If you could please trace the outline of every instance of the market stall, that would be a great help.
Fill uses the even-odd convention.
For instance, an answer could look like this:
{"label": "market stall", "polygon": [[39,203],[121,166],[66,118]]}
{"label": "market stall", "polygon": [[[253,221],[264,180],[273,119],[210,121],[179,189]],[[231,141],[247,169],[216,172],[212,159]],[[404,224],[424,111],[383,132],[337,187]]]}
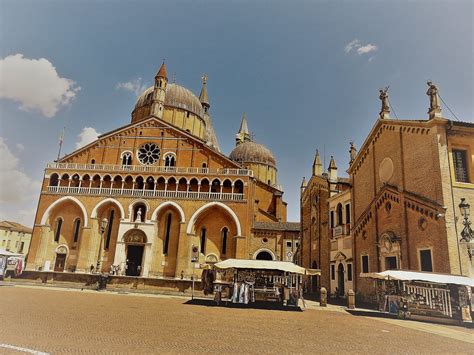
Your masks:
{"label": "market stall", "polygon": [[23,271],[25,263],[25,257],[24,255],[4,250],[0,250],[0,279],[2,279],[6,276],[19,276]]}
{"label": "market stall", "polygon": [[473,290],[474,286],[474,279],[465,276],[401,270],[389,270],[379,273],[368,273],[359,275],[362,277],[374,279],[377,299],[380,311],[397,314],[403,317],[415,317],[438,318],[467,322],[472,322],[472,317],[474,306]]}
{"label": "market stall", "polygon": [[215,300],[218,304],[223,301],[227,302],[247,304],[260,301],[270,301],[289,306],[298,306],[300,298],[304,303],[302,296],[302,284],[304,275],[321,275],[319,270],[306,269],[294,264],[290,262],[259,260],[227,259],[227,260],[216,263],[211,266],[210,270],[204,272],[203,278],[205,281],[203,287],[205,293],[215,292]]}

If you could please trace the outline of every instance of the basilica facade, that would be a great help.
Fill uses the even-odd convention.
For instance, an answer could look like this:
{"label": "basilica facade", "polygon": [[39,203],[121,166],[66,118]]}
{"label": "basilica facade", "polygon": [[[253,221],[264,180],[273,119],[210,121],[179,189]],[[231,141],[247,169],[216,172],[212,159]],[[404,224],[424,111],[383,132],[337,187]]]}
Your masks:
{"label": "basilica facade", "polygon": [[230,258],[288,260],[297,248],[299,235],[299,225],[286,222],[286,204],[283,200],[283,189],[278,185],[276,160],[270,150],[252,140],[244,115],[236,140],[236,146],[229,156],[222,154],[212,125],[207,87],[207,77],[203,75],[203,83],[199,97],[180,85],[168,82],[166,67],[163,63],[156,75],[154,84],[140,95],[132,112],[130,123],[102,135],[95,141],[47,165],[41,191],[27,264],[27,270],[67,272],[115,272],[120,275],[150,277],[188,278],[202,264]]}

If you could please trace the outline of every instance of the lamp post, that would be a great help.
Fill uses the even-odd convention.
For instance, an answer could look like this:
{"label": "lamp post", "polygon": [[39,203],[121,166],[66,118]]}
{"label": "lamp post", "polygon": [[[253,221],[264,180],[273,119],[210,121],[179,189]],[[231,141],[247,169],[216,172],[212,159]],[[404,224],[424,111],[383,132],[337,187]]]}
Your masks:
{"label": "lamp post", "polygon": [[103,241],[104,234],[108,224],[108,222],[107,218],[103,218],[100,224],[100,239],[98,257],[96,267],[96,272],[99,273],[101,272],[102,257]]}
{"label": "lamp post", "polygon": [[468,254],[470,259],[472,259],[472,254],[470,244],[474,242],[474,232],[471,227],[472,222],[469,220],[470,214],[470,205],[466,202],[465,198],[461,198],[461,201],[459,205],[460,211],[463,218],[463,222],[464,227],[461,233],[461,237],[460,242],[467,243],[467,248]]}

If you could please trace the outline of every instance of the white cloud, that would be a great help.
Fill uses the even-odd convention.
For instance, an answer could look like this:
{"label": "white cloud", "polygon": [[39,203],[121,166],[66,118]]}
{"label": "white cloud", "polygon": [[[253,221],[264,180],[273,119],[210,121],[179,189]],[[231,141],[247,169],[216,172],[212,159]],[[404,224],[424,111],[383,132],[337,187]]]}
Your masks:
{"label": "white cloud", "polygon": [[357,52],[359,55],[366,54],[368,53],[377,51],[378,47],[375,45],[371,44],[367,44],[367,45],[357,48]]}
{"label": "white cloud", "polygon": [[23,144],[19,143],[18,144],[17,142],[16,147],[18,151],[22,151],[26,148],[25,147]]}
{"label": "white cloud", "polygon": [[133,93],[137,96],[139,96],[143,91],[147,89],[148,85],[144,84],[141,77],[138,78],[127,82],[121,82],[116,85],[116,90],[122,89]]}
{"label": "white cloud", "polygon": [[346,54],[353,52],[359,54],[357,55],[362,55],[367,54],[373,52],[377,52],[378,48],[375,44],[369,43],[363,45],[360,40],[356,39],[355,39],[350,42],[344,46],[344,50]]}
{"label": "white cloud", "polygon": [[33,180],[22,171],[19,166],[19,160],[11,151],[2,137],[0,137],[0,155],[2,158],[2,169],[0,169],[0,203],[6,203],[26,201],[32,199],[36,202],[40,189],[41,183]]}
{"label": "white cloud", "polygon": [[347,53],[351,52],[353,48],[356,48],[360,46],[360,41],[358,39],[354,39],[354,40],[350,42],[344,47],[344,51]]}
{"label": "white cloud", "polygon": [[96,140],[100,134],[94,128],[90,127],[84,127],[80,134],[78,136],[79,140],[76,144],[76,149],[78,149]]}
{"label": "white cloud", "polygon": [[24,58],[23,54],[16,54],[0,59],[0,75],[1,79],[0,90],[0,97],[12,100],[20,103],[20,109],[26,111],[38,111],[43,115],[49,118],[53,117],[61,107],[69,104],[73,100],[80,89],[73,80],[60,77],[52,63],[45,58],[35,59]]}

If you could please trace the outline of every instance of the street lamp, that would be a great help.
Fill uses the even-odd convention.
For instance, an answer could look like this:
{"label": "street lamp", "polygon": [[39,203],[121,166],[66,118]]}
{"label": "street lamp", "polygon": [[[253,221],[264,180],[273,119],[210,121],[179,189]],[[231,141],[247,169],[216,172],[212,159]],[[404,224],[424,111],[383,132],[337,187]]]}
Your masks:
{"label": "street lamp", "polygon": [[102,257],[103,241],[104,234],[108,224],[108,222],[107,218],[103,218],[100,224],[100,240],[98,256],[96,267],[96,272],[99,273],[101,272]]}
{"label": "street lamp", "polygon": [[474,242],[474,232],[470,226],[472,222],[469,220],[470,214],[470,205],[466,202],[465,198],[461,198],[461,201],[459,205],[460,211],[464,219],[462,223],[463,223],[464,227],[461,233],[461,237],[460,242],[467,243],[467,248],[468,254],[470,259],[472,259],[472,252],[470,246],[471,243]]}

